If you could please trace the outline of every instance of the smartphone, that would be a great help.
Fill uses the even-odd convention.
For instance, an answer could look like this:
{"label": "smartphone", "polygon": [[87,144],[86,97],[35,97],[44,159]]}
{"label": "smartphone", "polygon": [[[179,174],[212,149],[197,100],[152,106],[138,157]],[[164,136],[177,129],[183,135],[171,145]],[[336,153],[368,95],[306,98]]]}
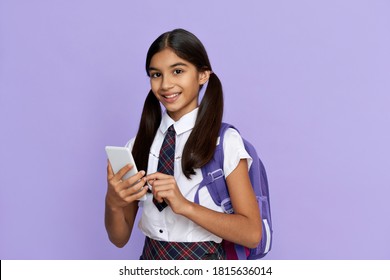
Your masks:
{"label": "smartphone", "polygon": [[[125,147],[107,146],[105,148],[107,156],[111,164],[114,174],[115,174],[122,168],[128,164],[130,164],[134,167],[126,173],[122,178],[122,180],[128,179],[130,177],[134,175],[138,172],[134,159],[129,148]],[[143,196],[138,200],[145,200],[147,196]]]}

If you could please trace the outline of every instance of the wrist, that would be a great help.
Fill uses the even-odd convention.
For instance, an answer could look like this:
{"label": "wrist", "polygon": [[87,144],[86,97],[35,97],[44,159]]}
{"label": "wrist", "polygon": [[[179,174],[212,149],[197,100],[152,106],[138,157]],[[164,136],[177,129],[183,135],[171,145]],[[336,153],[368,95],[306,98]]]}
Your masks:
{"label": "wrist", "polygon": [[187,204],[186,202],[181,209],[180,213],[179,214],[188,218],[192,216],[192,213],[194,213],[195,205],[195,203],[187,200]]}
{"label": "wrist", "polygon": [[111,200],[106,197],[106,202],[105,200],[106,208],[107,209],[108,209],[112,212],[123,212],[123,208],[118,206],[117,206],[110,201]]}

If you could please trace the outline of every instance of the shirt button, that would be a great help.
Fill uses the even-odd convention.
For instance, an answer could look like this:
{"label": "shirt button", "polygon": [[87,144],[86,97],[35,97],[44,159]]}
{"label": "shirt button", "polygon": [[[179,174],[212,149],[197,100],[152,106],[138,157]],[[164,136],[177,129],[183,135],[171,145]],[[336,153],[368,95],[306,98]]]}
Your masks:
{"label": "shirt button", "polygon": [[163,233],[163,230],[161,229],[158,231],[161,233]]}

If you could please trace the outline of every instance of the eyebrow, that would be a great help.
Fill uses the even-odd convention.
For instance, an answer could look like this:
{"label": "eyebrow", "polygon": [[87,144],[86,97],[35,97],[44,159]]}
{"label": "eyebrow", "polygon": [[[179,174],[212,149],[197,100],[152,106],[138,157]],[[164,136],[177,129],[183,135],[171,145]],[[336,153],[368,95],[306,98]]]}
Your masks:
{"label": "eyebrow", "polygon": [[[187,64],[182,62],[178,62],[178,63],[173,64],[170,66],[168,67],[170,68],[174,68],[178,66],[187,66],[185,67],[189,66]],[[154,67],[149,67],[148,70],[151,71],[158,71],[160,70]]]}

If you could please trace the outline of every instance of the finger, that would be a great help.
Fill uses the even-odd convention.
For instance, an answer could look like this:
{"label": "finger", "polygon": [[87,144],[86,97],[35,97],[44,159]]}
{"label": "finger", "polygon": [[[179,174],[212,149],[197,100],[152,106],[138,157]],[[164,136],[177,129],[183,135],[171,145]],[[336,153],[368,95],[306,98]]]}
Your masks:
{"label": "finger", "polygon": [[153,188],[152,183],[153,185],[153,181],[148,181],[145,176],[146,183],[147,185],[149,190],[151,191]]}
{"label": "finger", "polygon": [[158,193],[162,191],[178,188],[176,186],[176,180],[175,182],[174,178],[167,178],[169,179],[155,180],[155,181],[151,183],[152,187],[151,189],[152,193],[155,197],[158,197]]}
{"label": "finger", "polygon": [[150,174],[146,176],[146,177],[148,181],[159,180],[170,178],[174,177],[172,175],[164,174],[159,172],[155,172],[157,173]]}
{"label": "finger", "polygon": [[161,181],[159,185],[154,185],[152,191],[153,196],[154,196],[160,203],[162,198],[166,198],[166,193],[168,192],[172,192],[176,189],[175,184],[169,183],[169,182],[162,184],[161,185]]}
{"label": "finger", "polygon": [[133,165],[129,164],[128,164],[123,167],[114,175],[115,179],[119,181],[126,173],[132,169],[133,169]]}
{"label": "finger", "polygon": [[112,167],[109,161],[110,160],[107,160],[108,164],[107,165],[107,178],[110,179],[113,177],[114,177],[114,173],[112,169]]}
{"label": "finger", "polygon": [[172,177],[168,177],[168,178],[157,180],[151,182],[152,187],[155,188],[159,188],[163,186],[174,186],[176,183],[175,179]]}
{"label": "finger", "polygon": [[126,197],[125,200],[125,201],[129,202],[140,199],[141,198],[145,195],[146,195],[147,191],[147,187],[145,186],[143,186],[140,191],[139,191],[136,193]]}
{"label": "finger", "polygon": [[167,190],[158,191],[156,195],[154,196],[156,200],[160,203],[162,203],[164,201],[169,204],[169,200],[173,195],[173,193],[171,189],[167,189]]}
{"label": "finger", "polygon": [[[123,187],[121,191],[124,197],[127,196],[129,196],[135,194],[140,191],[143,187],[146,187],[147,189],[146,182],[145,178],[142,178],[135,183],[130,186]],[[125,184],[126,183],[122,184],[125,185]]]}
{"label": "finger", "polygon": [[140,179],[144,177],[145,173],[146,172],[142,170],[140,171],[123,182],[123,186],[126,188],[128,188],[132,186],[140,181]]}
{"label": "finger", "polygon": [[[122,184],[125,185],[126,183],[126,187],[124,188],[126,191],[127,195],[130,195],[137,192],[146,185],[146,182],[145,177],[143,178],[141,178],[134,183],[129,186],[129,183],[127,181]],[[135,174],[134,176],[136,176]]]}

